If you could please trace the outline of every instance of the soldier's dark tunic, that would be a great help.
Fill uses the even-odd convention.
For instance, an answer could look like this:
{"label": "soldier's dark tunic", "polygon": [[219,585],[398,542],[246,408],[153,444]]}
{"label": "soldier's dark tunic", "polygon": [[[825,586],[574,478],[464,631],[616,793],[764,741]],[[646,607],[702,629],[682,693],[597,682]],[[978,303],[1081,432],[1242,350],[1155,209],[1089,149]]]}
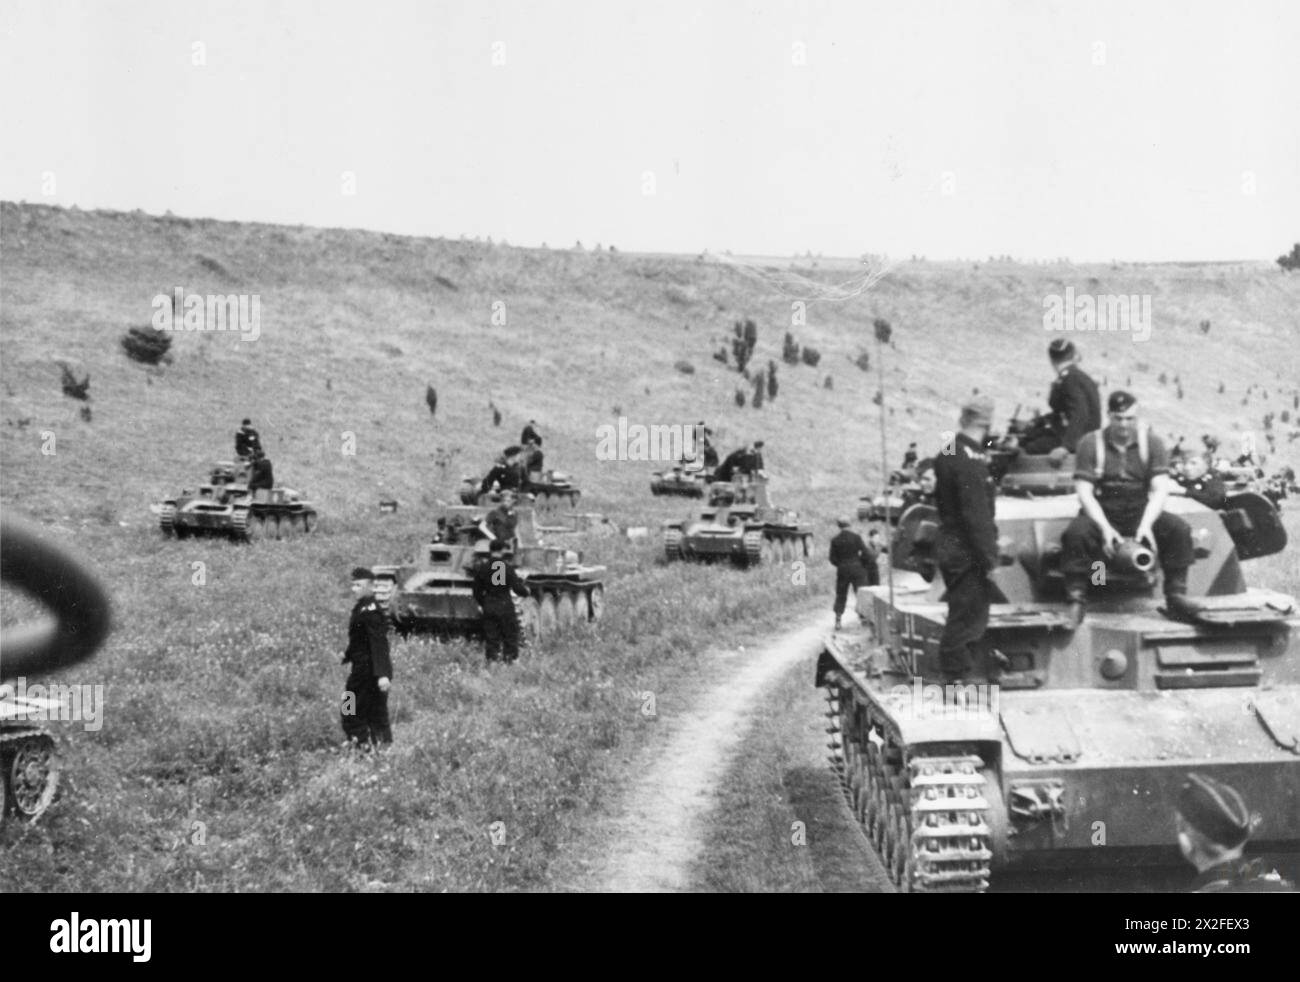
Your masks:
{"label": "soldier's dark tunic", "polygon": [[486,518],[486,524],[488,529],[496,538],[506,542],[511,542],[515,537],[517,526],[517,515],[501,505],[491,511]]}
{"label": "soldier's dark tunic", "polygon": [[262,489],[270,490],[274,485],[272,465],[268,458],[262,457],[252,462],[248,486],[250,491]]}
{"label": "soldier's dark tunic", "polygon": [[850,587],[855,591],[861,587],[879,585],[879,573],[874,553],[856,532],[847,528],[840,531],[830,542],[829,559],[836,568],[836,590],[833,609],[837,618],[843,614],[846,607],[847,594]]}
{"label": "soldier's dark tunic", "polygon": [[484,479],[480,489],[481,493],[485,493],[491,490],[494,484],[502,490],[519,490],[522,476],[520,465],[516,464],[504,464],[495,465]]}
{"label": "soldier's dark tunic", "polygon": [[958,434],[953,454],[941,453],[935,457],[935,499],[940,525],[935,558],[945,581],[948,612],[940,643],[940,668],[949,679],[964,678],[974,665],[972,648],[985,634],[994,590],[988,576],[998,563],[997,529],[994,520],[996,488],[988,468],[988,455],[965,434]]}
{"label": "soldier's dark tunic", "polygon": [[1055,429],[1060,438],[1060,445],[1073,454],[1076,448],[1083,435],[1101,428],[1101,403],[1098,388],[1094,380],[1076,365],[1072,364],[1062,370],[1053,382],[1049,395],[1049,406],[1054,415]]}
{"label": "soldier's dark tunic", "polygon": [[726,457],[715,473],[715,480],[722,481],[732,481],[737,474],[742,474],[748,477],[752,477],[763,468],[762,454],[757,451],[752,451],[748,448],[742,448],[732,452]]}
{"label": "soldier's dark tunic", "polygon": [[[1103,445],[1104,459],[1101,477],[1097,475],[1096,432],[1086,434],[1078,443],[1074,478],[1093,484],[1095,495],[1108,521],[1121,536],[1130,537],[1135,534],[1147,504],[1151,478],[1168,472],[1167,452],[1158,435],[1148,432],[1148,452],[1146,464],[1142,463],[1139,438],[1136,433],[1124,447],[1117,447],[1111,426],[1106,428]],[[1094,561],[1103,554],[1103,531],[1081,510],[1062,534],[1062,568],[1068,584],[1088,581]],[[1152,532],[1166,581],[1167,593],[1171,573],[1184,577],[1194,558],[1190,529],[1184,519],[1163,511],[1153,524]]]}
{"label": "soldier's dark tunic", "polygon": [[254,451],[261,449],[260,438],[255,429],[249,427],[238,430],[235,435],[235,452],[237,457],[250,457]]}
{"label": "soldier's dark tunic", "polygon": [[525,598],[529,591],[511,563],[501,555],[486,557],[475,569],[472,588],[474,599],[482,608],[486,660],[491,661],[497,660],[504,646],[504,660],[511,663],[518,658],[520,628],[511,593]]}
{"label": "soldier's dark tunic", "polygon": [[[388,636],[388,617],[376,599],[372,596],[360,599],[353,608],[349,624],[349,643],[342,662],[352,664],[345,688],[345,700],[341,717],[343,730],[349,739],[365,743],[371,742],[390,743],[392,738],[388,712],[388,694],[379,690],[378,679],[386,677],[391,680],[393,675]],[[350,692],[352,699],[350,708],[347,697]]]}
{"label": "soldier's dark tunic", "polygon": [[1295,885],[1286,879],[1271,876],[1271,870],[1259,859],[1248,860],[1243,858],[1219,864],[1199,874],[1193,884],[1192,892],[1201,893],[1280,893],[1295,892]]}
{"label": "soldier's dark tunic", "polygon": [[1196,480],[1181,480],[1180,482],[1186,491],[1186,496],[1216,510],[1225,508],[1227,497],[1226,486],[1222,480],[1212,475],[1207,474]]}
{"label": "soldier's dark tunic", "polygon": [[531,423],[525,426],[521,432],[520,445],[525,447],[530,442],[534,442],[540,447],[542,443],[542,437]]}

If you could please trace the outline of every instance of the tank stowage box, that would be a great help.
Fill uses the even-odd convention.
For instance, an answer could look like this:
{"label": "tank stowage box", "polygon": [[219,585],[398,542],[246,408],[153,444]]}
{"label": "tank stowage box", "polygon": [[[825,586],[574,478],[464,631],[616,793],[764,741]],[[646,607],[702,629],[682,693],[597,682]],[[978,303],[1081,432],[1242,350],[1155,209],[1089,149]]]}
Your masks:
{"label": "tank stowage box", "polygon": [[1060,565],[1060,535],[1080,508],[1074,494],[998,499],[996,514],[1003,564],[991,574],[997,591],[978,669],[989,682],[944,690],[938,684],[938,644],[947,610],[932,554],[938,518],[929,506],[913,506],[902,518],[892,552],[894,586],[859,590],[860,630],[827,639],[818,663],[815,682],[827,690],[833,758],[852,808],[900,889],[980,891],[1001,871],[1177,865],[1174,802],[1190,771],[1200,772],[1230,783],[1263,820],[1252,836],[1252,851],[1300,849],[1300,619],[1294,598],[1246,585],[1242,561],[1282,550],[1287,538],[1276,512],[1260,495],[1236,494],[1221,512],[1172,496],[1165,508],[1190,523],[1196,554],[1188,584],[1195,611],[1178,620],[1163,613],[1159,565],[1104,566],[1094,578],[1087,616],[1077,630],[1069,631]]}

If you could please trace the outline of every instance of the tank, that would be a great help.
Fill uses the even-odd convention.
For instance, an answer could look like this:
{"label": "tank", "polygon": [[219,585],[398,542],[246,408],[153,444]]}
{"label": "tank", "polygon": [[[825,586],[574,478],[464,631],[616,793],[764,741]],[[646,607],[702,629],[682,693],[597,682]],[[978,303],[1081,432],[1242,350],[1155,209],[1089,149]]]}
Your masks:
{"label": "tank", "polygon": [[925,504],[904,513],[891,552],[891,584],[859,590],[860,628],[826,638],[816,669],[816,685],[826,688],[831,754],[850,806],[900,890],[979,892],[1016,871],[1109,869],[1144,865],[1178,867],[1173,803],[1190,770],[1212,775],[1234,786],[1262,821],[1252,837],[1252,853],[1300,849],[1300,617],[1292,597],[1246,585],[1245,562],[1283,550],[1287,535],[1272,504],[1250,492],[1231,496],[1228,507],[1216,512],[1184,497],[1170,497],[1166,509],[1190,523],[1196,552],[1188,589],[1196,611],[1179,620],[1163,614],[1157,558],[1130,544],[1094,575],[1087,618],[1069,632],[1060,563],[1060,535],[1080,509],[1076,495],[1061,491],[1060,471],[1073,472],[1073,460],[1003,454],[1004,475],[996,512],[1002,561],[991,575],[997,589],[979,669],[990,684],[943,688],[926,682],[939,677],[938,644],[946,615],[942,579],[933,572],[937,513]]}
{"label": "tank", "polygon": [[858,520],[864,522],[885,522],[888,516],[889,524],[896,526],[902,513],[913,499],[921,494],[922,490],[916,479],[916,471],[912,468],[905,468],[891,472],[886,488],[881,493],[864,495],[859,498],[856,512]]}
{"label": "tank", "polygon": [[703,469],[694,469],[682,466],[675,466],[669,470],[653,472],[651,478],[651,493],[656,496],[675,496],[701,498],[705,496],[708,485],[712,482],[713,468]]}
{"label": "tank", "polygon": [[154,505],[164,535],[184,538],[190,535],[226,536],[239,541],[262,538],[286,538],[312,531],[317,523],[317,513],[313,504],[292,488],[278,486],[252,494],[248,489],[250,463],[219,461],[212,466],[208,482]]}
{"label": "tank", "polygon": [[[486,559],[483,545],[488,540],[483,525],[488,510],[474,506],[448,507],[435,540],[424,546],[418,563],[372,567],[380,587],[376,590],[399,634],[428,633],[444,636],[479,636],[482,630],[481,612],[471,593],[475,566]],[[604,609],[604,567],[584,565],[580,552],[546,545],[536,533],[532,509],[517,508],[516,544],[511,555],[529,590],[528,598],[515,598],[525,636],[531,642],[600,620]]]}
{"label": "tank", "polygon": [[47,810],[57,794],[61,769],[61,760],[54,736],[36,721],[45,718],[58,718],[60,704],[55,700],[17,695],[12,684],[0,685],[0,825],[11,819],[34,822]]}
{"label": "tank", "polygon": [[[564,507],[576,508],[581,491],[567,474],[554,470],[530,471],[525,477],[518,491],[520,495],[530,495],[538,511],[547,511]],[[459,496],[463,505],[485,505],[490,503],[492,491],[481,492],[482,477],[463,476]]]}
{"label": "tank", "polygon": [[767,481],[740,482],[715,482],[709,486],[707,507],[693,520],[670,520],[663,523],[665,557],[669,561],[687,559],[727,561],[746,567],[801,559],[809,555],[812,533],[809,527],[797,524],[797,513],[774,507],[770,502]]}

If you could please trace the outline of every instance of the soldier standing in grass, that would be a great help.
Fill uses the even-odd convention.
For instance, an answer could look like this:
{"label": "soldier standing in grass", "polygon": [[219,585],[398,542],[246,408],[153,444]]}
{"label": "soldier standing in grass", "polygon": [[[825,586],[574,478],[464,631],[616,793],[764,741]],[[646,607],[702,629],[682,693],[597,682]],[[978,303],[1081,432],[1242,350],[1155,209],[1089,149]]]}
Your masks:
{"label": "soldier standing in grass", "polygon": [[497,538],[488,545],[488,557],[475,569],[472,588],[474,599],[482,609],[486,661],[491,662],[498,660],[504,646],[504,660],[508,663],[514,662],[519,656],[520,626],[512,595],[528,597],[528,589],[506,555],[506,543]]}
{"label": "soldier standing in grass", "polygon": [[352,664],[346,684],[341,713],[342,727],[350,744],[371,747],[374,743],[389,744],[392,738],[387,701],[393,673],[388,636],[388,617],[375,597],[373,575],[370,569],[358,567],[353,569],[351,588],[357,599],[350,617],[348,646],[342,660],[343,664]]}

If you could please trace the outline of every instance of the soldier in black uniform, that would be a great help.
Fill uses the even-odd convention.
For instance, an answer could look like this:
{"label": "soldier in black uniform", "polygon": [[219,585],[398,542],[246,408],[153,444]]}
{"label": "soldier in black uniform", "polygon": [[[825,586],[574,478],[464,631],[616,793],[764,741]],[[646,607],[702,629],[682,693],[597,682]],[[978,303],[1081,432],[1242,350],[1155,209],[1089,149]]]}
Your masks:
{"label": "soldier in black uniform", "polygon": [[936,485],[935,466],[933,458],[927,458],[915,464],[916,470],[916,484],[905,489],[902,494],[902,505],[899,513],[916,504],[933,505],[935,500],[934,494]]}
{"label": "soldier in black uniform", "polygon": [[253,451],[253,457],[250,471],[248,487],[249,491],[254,494],[260,490],[270,491],[274,486],[274,481],[272,465],[269,459],[260,448]]}
{"label": "soldier in black uniform", "polygon": [[1295,886],[1267,868],[1259,859],[1246,861],[1242,856],[1252,830],[1252,819],[1239,793],[1232,787],[1205,775],[1192,773],[1180,792],[1175,815],[1178,844],[1184,856],[1198,870],[1192,892],[1219,893],[1294,892]]}
{"label": "soldier in black uniform", "polygon": [[973,649],[986,632],[993,589],[989,576],[1000,562],[994,514],[996,488],[988,469],[989,459],[984,450],[992,420],[993,402],[979,395],[969,400],[962,408],[955,445],[951,453],[940,453],[935,459],[935,499],[940,525],[935,557],[945,582],[948,612],[940,642],[939,661],[947,683],[968,682],[975,662]]}
{"label": "soldier in black uniform", "polygon": [[480,493],[487,493],[495,486],[501,490],[517,491],[521,486],[523,475],[522,466],[519,460],[521,448],[517,446],[510,446],[500,456],[481,484]]}
{"label": "soldier in black uniform", "polygon": [[908,445],[901,465],[901,469],[906,470],[913,468],[916,464],[918,459],[917,444],[913,442]]}
{"label": "soldier in black uniform", "polygon": [[246,418],[242,420],[241,427],[235,434],[235,451],[237,458],[244,459],[252,457],[255,451],[261,451],[260,437],[258,433],[252,426],[250,419]]}
{"label": "soldier in black uniform", "polygon": [[725,458],[715,473],[715,481],[733,481],[738,474],[751,479],[759,475],[765,469],[761,450],[764,445],[763,441],[758,441],[736,450]]}
{"label": "soldier in black uniform", "polygon": [[[1075,485],[1082,509],[1062,535],[1062,569],[1065,579],[1071,629],[1078,626],[1084,616],[1093,564],[1104,554],[1109,557],[1127,536],[1156,549],[1162,568],[1167,608],[1175,617],[1188,614],[1187,575],[1194,558],[1190,527],[1182,518],[1162,511],[1171,487],[1166,450],[1160,438],[1138,422],[1135,397],[1125,391],[1115,391],[1108,399],[1110,426],[1085,435],[1077,446]],[[1102,443],[1101,460],[1096,446]]]}
{"label": "soldier in black uniform", "polygon": [[527,588],[506,555],[506,543],[498,539],[490,543],[488,557],[475,569],[472,589],[474,598],[482,609],[486,661],[491,662],[497,660],[504,645],[504,659],[508,664],[518,659],[520,627],[511,593],[523,597],[529,596]]}
{"label": "soldier in black uniform", "polygon": [[530,443],[535,443],[539,448],[542,444],[542,438],[539,432],[536,428],[536,420],[530,419],[527,425],[523,428],[519,442],[521,446],[526,446]]}
{"label": "soldier in black uniform", "polygon": [[846,517],[837,518],[837,524],[840,530],[830,541],[829,558],[836,571],[836,590],[833,608],[835,616],[835,630],[840,629],[842,616],[846,607],[847,593],[852,587],[856,599],[856,592],[861,586],[879,586],[879,573],[875,555],[859,535],[850,528],[850,520]]}
{"label": "soldier in black uniform", "polygon": [[343,664],[352,663],[346,684],[341,715],[343,729],[350,743],[370,746],[374,743],[388,744],[392,742],[387,702],[393,672],[388,637],[388,617],[374,596],[372,571],[359,566],[352,571],[352,592],[358,598],[351,613],[348,646],[342,660]]}
{"label": "soldier in black uniform", "polygon": [[711,442],[712,430],[706,427],[704,421],[697,423],[696,432],[699,442],[703,467],[707,470],[715,470],[719,464],[718,452]]}
{"label": "soldier in black uniform", "polygon": [[1183,465],[1182,473],[1178,475],[1176,485],[1171,488],[1171,493],[1184,495],[1205,505],[1210,508],[1218,510],[1226,507],[1227,497],[1226,486],[1222,480],[1208,471],[1208,465],[1204,457],[1197,455],[1188,456]]}
{"label": "soldier in black uniform", "polygon": [[514,508],[514,494],[509,492],[504,492],[500,503],[486,517],[486,525],[488,529],[495,538],[509,544],[513,544],[516,534],[518,518]]}
{"label": "soldier in black uniform", "polygon": [[1079,367],[1079,356],[1072,341],[1057,338],[1049,346],[1049,358],[1057,374],[1049,393],[1049,406],[1053,415],[1053,428],[1060,441],[1059,445],[1068,453],[1075,453],[1078,442],[1084,434],[1099,429],[1102,425],[1100,396],[1096,382]]}

